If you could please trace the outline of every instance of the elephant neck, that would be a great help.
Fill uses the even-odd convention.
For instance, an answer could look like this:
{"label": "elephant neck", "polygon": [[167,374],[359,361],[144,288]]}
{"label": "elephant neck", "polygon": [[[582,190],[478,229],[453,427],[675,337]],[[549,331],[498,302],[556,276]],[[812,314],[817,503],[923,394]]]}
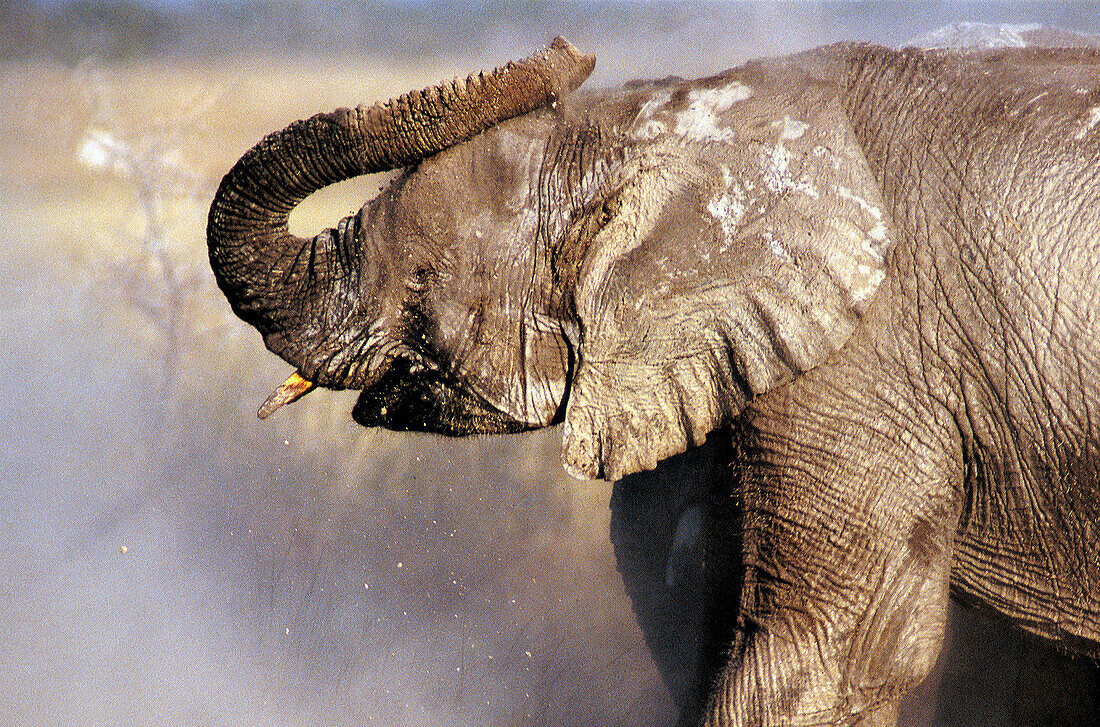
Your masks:
{"label": "elephant neck", "polygon": [[896,210],[910,192],[910,171],[926,162],[938,140],[944,91],[935,87],[936,64],[914,49],[898,51],[872,46],[857,46],[850,49],[845,59],[846,109],[856,136],[888,206]]}

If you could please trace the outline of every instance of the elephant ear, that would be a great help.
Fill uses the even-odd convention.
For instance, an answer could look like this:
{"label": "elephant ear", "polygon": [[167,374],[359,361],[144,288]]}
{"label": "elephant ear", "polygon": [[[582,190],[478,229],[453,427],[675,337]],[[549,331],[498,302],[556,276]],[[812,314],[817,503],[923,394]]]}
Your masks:
{"label": "elephant ear", "polygon": [[884,276],[884,260],[894,237],[877,185],[843,109],[835,85],[810,78],[799,69],[750,65],[704,81],[674,81],[651,88],[630,133],[638,143],[576,232],[579,263],[575,300],[580,326],[579,359],[564,417],[563,465],[575,476],[615,480],[703,442],[709,432],[735,416],[748,400],[820,364],[847,341]]}

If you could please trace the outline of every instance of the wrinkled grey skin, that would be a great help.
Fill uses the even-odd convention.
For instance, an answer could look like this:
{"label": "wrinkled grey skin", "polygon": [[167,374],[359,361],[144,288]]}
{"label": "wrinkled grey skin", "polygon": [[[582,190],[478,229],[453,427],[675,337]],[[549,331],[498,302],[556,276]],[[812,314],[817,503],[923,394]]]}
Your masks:
{"label": "wrinkled grey skin", "polygon": [[[782,59],[752,63],[708,79],[634,83],[617,90],[563,94],[554,105],[509,119],[416,164],[358,214],[314,242],[251,232],[245,222],[269,203],[262,182],[211,213],[211,259],[223,291],[303,377],[322,385],[363,389],[352,415],[364,425],[460,434],[517,431],[563,422],[563,462],[577,475],[618,479],[614,533],[622,571],[657,659],[687,716],[714,725],[891,723],[899,700],[932,669],[944,638],[950,593],[1087,657],[1100,657],[1100,418],[1094,406],[1100,381],[1100,205],[1100,54],[1082,50],[1016,49],[961,53],[837,45]],[[655,570],[630,522],[642,522],[648,503],[631,491],[668,479],[690,483],[663,512],[668,554]],[[273,141],[280,169],[318,151],[296,135],[293,144]],[[678,613],[695,638],[659,640]],[[701,595],[677,603],[677,587]]]}

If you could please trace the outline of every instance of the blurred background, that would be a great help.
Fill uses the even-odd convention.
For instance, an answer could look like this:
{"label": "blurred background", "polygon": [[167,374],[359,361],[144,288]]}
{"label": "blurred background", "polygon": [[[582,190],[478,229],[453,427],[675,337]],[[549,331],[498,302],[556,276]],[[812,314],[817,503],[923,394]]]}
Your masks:
{"label": "blurred background", "polygon": [[[896,45],[936,27],[960,21],[1049,24],[1094,34],[1100,30],[1098,3],[876,3],[360,2],[345,0],[0,1],[0,240],[0,356],[5,364],[0,443],[0,725],[664,725],[676,716],[629,611],[607,538],[609,484],[573,481],[560,472],[558,431],[463,441],[363,430],[349,417],[354,394],[319,392],[259,423],[254,410],[291,371],[236,320],[210,278],[205,251],[205,212],[221,174],[262,135],[312,113],[381,99],[527,55],[560,33],[599,58],[591,86],[642,77],[707,75],[755,56],[779,54],[847,38]],[[309,199],[291,221],[300,235],[315,231],[360,207],[387,180],[369,176],[339,185]]]}

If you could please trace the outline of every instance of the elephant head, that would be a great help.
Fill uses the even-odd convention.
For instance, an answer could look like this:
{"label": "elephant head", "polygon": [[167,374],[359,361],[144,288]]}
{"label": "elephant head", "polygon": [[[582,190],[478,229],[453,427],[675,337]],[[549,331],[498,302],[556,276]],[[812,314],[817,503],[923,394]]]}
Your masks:
{"label": "elephant head", "polygon": [[[209,215],[210,258],[219,284],[238,315],[261,331],[267,346],[297,370],[261,411],[261,416],[316,386],[363,389],[352,414],[360,424],[456,435],[515,431],[564,422],[564,464],[575,475],[616,479],[703,442],[708,432],[737,414],[748,399],[815,366],[844,344],[883,277],[883,259],[892,239],[876,186],[842,107],[836,81],[805,67],[753,64],[696,82],[671,79],[605,91],[574,93],[595,62],[559,38],[545,52],[462,84],[446,84],[376,106],[313,116],[265,138],[236,164],[221,183]],[[403,166],[407,171],[358,213],[308,240],[287,233],[287,217],[298,201],[321,187],[352,176]]]}
{"label": "elephant head", "polygon": [[459,219],[448,211],[452,204],[433,183],[448,184],[442,175],[407,175],[371,206],[308,240],[287,232],[289,212],[309,194],[328,185],[358,175],[413,165],[509,119],[552,103],[584,81],[595,63],[561,39],[557,39],[545,52],[491,73],[411,93],[389,102],[317,115],[269,135],[242,157],[222,181],[211,206],[208,223],[210,259],[217,280],[237,315],[260,331],[268,348],[296,367],[297,372],[261,409],[261,417],[316,386],[366,389],[356,415],[361,421],[403,427],[463,431],[519,428],[519,423],[484,405],[476,393],[450,377],[464,351],[434,349],[433,338],[469,321],[432,319],[437,284],[451,290],[479,273],[458,267],[473,261],[458,245],[457,230],[443,228]]}

